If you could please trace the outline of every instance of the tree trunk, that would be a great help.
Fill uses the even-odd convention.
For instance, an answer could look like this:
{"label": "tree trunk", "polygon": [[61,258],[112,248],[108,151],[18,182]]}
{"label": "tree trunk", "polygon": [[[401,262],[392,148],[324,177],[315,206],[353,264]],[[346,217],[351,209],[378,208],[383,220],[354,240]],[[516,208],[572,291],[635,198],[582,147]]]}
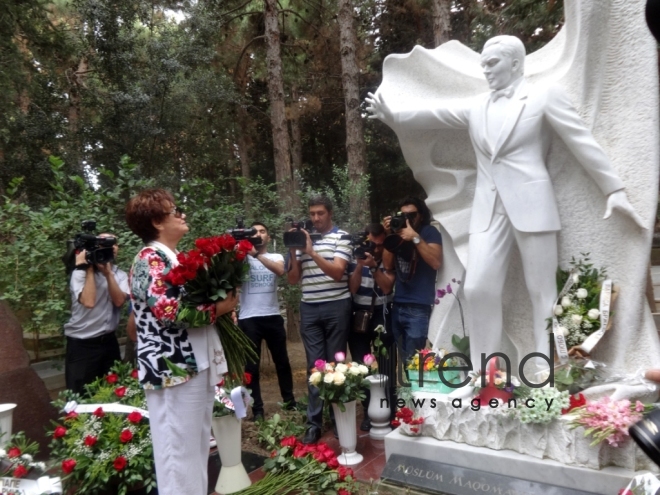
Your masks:
{"label": "tree trunk", "polygon": [[286,331],[287,335],[287,340],[291,342],[300,342],[301,338],[299,329],[300,323],[300,314],[296,309],[293,304],[287,304],[286,310],[287,320],[287,327]]}
{"label": "tree trunk", "polygon": [[298,98],[297,88],[294,86],[292,90],[293,103],[290,108],[289,116],[291,131],[291,146],[292,170],[295,192],[300,190],[299,178],[302,171],[302,142],[300,126],[300,120],[301,110]]}
{"label": "tree trunk", "polygon": [[[360,112],[359,73],[356,57],[356,49],[358,45],[354,22],[354,12],[352,0],[340,0],[338,20],[340,31],[340,46],[342,73],[342,83],[345,102],[346,140],[348,170],[350,179],[353,184],[358,184],[367,172],[366,155],[366,148],[363,133],[363,124]],[[351,220],[356,222],[361,226],[367,222],[370,216],[369,211],[369,201],[366,193],[358,188],[351,192],[350,199]]]}
{"label": "tree trunk", "polygon": [[451,17],[451,0],[432,0],[433,10],[433,28],[435,45],[436,47],[450,40],[451,28],[450,15]]}
{"label": "tree trunk", "polygon": [[82,154],[82,144],[79,133],[79,127],[81,107],[81,93],[85,85],[85,81],[89,66],[86,57],[82,57],[79,62],[76,71],[71,73],[69,80],[69,108],[68,115],[69,133],[73,146],[68,151],[69,165],[73,167],[81,177],[85,178],[85,173]]}
{"label": "tree trunk", "polygon": [[280,34],[279,30],[277,0],[265,0],[265,34],[267,49],[266,54],[271,123],[273,136],[274,160],[278,193],[284,202],[285,211],[292,211],[295,203],[288,128],[286,118],[280,45]]}
{"label": "tree trunk", "polygon": [[[244,179],[250,179],[251,175],[250,165],[251,161],[251,149],[253,145],[252,135],[252,121],[244,105],[239,105],[237,112],[237,121],[238,133],[237,144],[240,162],[241,162],[241,174]],[[245,96],[247,90],[248,78],[247,76],[251,58],[248,56],[244,56],[239,65],[236,77],[236,84],[240,91],[241,96]],[[244,195],[243,201],[247,216],[251,216],[252,203],[249,195]]]}

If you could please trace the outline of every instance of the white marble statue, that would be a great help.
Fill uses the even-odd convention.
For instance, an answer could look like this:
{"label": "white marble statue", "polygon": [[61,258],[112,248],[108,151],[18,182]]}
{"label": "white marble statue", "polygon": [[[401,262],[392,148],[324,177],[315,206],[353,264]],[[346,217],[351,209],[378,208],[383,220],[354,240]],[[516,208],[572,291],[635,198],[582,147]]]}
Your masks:
{"label": "white marble statue", "polygon": [[[397,133],[406,160],[429,196],[427,202],[442,228],[445,259],[438,286],[444,286],[451,278],[465,278],[463,293],[473,366],[479,367],[481,353],[506,352],[515,367],[522,355],[535,351],[548,355],[547,321],[556,297],[555,272],[559,262],[564,268],[572,257],[588,251],[597,266],[605,266],[621,290],[614,314],[614,331],[608,332],[596,350],[596,357],[632,374],[639,367],[660,363],[659,341],[643,294],[657,194],[658,166],[658,101],[657,68],[652,39],[644,28],[642,0],[627,2],[566,0],[566,24],[558,36],[544,48],[526,58],[523,44],[515,37],[499,36],[487,41],[480,56],[454,40],[430,51],[417,46],[410,54],[389,56],[385,61],[383,85],[368,100],[371,117],[382,120]],[[447,349],[452,334],[460,334],[460,324],[450,306],[443,301],[433,315],[428,338]]]}

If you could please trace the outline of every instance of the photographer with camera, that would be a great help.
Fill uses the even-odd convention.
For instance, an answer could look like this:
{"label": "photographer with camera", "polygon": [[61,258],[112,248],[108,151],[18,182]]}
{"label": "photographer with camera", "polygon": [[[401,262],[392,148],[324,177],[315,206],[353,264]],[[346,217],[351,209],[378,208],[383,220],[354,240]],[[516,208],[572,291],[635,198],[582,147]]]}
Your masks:
{"label": "photographer with camera", "polygon": [[[316,360],[334,361],[335,352],[345,352],[350,322],[351,302],[346,269],[352,255],[352,250],[348,240],[342,240],[341,235],[348,235],[333,225],[332,216],[333,204],[326,196],[315,196],[308,201],[309,213],[316,233],[320,235],[320,239],[314,242],[306,230],[300,230],[306,241],[297,252],[296,247],[289,245],[291,261],[287,277],[290,284],[302,283],[302,298],[300,306],[301,323],[300,332],[306,354],[308,378]],[[308,383],[309,400],[307,414],[307,429],[303,438],[303,443],[308,444],[315,443],[321,437],[323,404],[319,397],[319,390]]]}
{"label": "photographer with camera", "polygon": [[[387,306],[391,301],[391,296],[386,295],[392,292],[394,277],[386,275],[382,262],[386,232],[382,224],[376,223],[367,226],[365,230],[366,239],[357,239],[358,244],[354,251],[354,261],[349,266],[349,290],[353,294],[351,331],[348,340],[348,346],[353,360],[360,362],[364,361],[364,356],[373,352],[373,343],[377,336],[375,329],[382,324],[386,329],[390,329],[390,319],[388,310],[387,323],[385,315]],[[370,395],[367,390],[366,399],[362,402],[364,413],[364,418],[359,428],[363,431],[368,431],[371,427],[368,411]],[[394,342],[391,331],[380,336],[386,349]],[[385,373],[391,366],[381,366],[385,360],[376,352],[379,362],[379,373]],[[392,397],[388,397],[389,402],[393,404]],[[395,377],[389,376],[390,381]]]}
{"label": "photographer with camera", "polygon": [[121,308],[129,297],[128,276],[113,263],[118,251],[115,235],[105,233],[99,235],[97,239],[114,239],[112,246],[100,249],[112,250],[112,256],[104,255],[102,259],[107,263],[94,263],[94,252],[83,249],[76,253],[75,258],[76,269],[71,273],[70,290],[72,298],[71,319],[63,326],[66,339],[65,374],[66,388],[80,394],[84,393],[84,386],[107,373],[116,360],[121,359],[119,346],[115,332],[119,323]]}
{"label": "photographer with camera", "polygon": [[268,253],[268,245],[270,238],[267,226],[260,222],[254,222],[251,227],[256,229],[256,235],[261,239],[260,243],[252,248],[247,259],[250,266],[249,277],[240,290],[240,310],[238,318],[238,325],[253,343],[259,359],[255,363],[247,362],[246,371],[251,374],[252,380],[250,385],[254,401],[252,405],[253,421],[264,419],[264,406],[260,391],[260,368],[261,342],[265,340],[274,362],[282,399],[288,409],[293,409],[296,404],[293,393],[293,383],[292,372],[287,352],[284,322],[280,312],[277,294],[277,278],[285,273],[283,256],[276,253]]}
{"label": "photographer with camera", "polygon": [[389,275],[396,274],[395,291],[393,300],[392,323],[393,336],[402,346],[402,359],[404,363],[418,350],[425,348],[431,311],[434,304],[436,274],[442,263],[442,238],[440,232],[430,224],[432,218],[431,213],[424,201],[414,197],[408,197],[400,204],[400,215],[384,218],[384,226],[387,232],[393,232],[385,239],[385,247],[389,252],[384,253],[384,263]]}

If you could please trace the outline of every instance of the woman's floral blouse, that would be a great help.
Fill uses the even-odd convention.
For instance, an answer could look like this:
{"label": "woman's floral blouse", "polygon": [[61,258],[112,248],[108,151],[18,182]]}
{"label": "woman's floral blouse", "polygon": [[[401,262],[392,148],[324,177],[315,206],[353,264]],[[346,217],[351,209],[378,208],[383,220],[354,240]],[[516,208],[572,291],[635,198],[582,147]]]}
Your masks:
{"label": "woman's floral blouse", "polygon": [[184,325],[176,322],[176,318],[180,299],[180,289],[177,285],[173,287],[163,281],[163,277],[171,270],[172,264],[166,254],[157,248],[147,246],[140,251],[134,261],[130,275],[131,298],[136,321],[138,338],[137,353],[139,380],[145,389],[158,389],[185,383],[197,374],[198,370],[191,343],[188,338],[188,333]]}

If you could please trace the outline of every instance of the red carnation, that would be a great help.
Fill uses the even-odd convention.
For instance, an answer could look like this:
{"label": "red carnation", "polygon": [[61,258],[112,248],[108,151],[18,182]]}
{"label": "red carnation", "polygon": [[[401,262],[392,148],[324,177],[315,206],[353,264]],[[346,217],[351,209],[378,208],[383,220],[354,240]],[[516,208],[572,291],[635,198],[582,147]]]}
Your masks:
{"label": "red carnation", "polygon": [[126,443],[132,440],[133,436],[133,434],[130,430],[126,429],[124,429],[120,434],[120,440],[122,443]]}
{"label": "red carnation", "polygon": [[296,439],[295,436],[288,436],[290,437],[286,437],[281,440],[281,446],[286,447],[295,447],[296,443]]}
{"label": "red carnation", "polygon": [[126,458],[122,456],[118,456],[113,462],[113,466],[115,470],[119,471],[123,470],[126,466],[127,462]]}
{"label": "red carnation", "polygon": [[57,426],[54,431],[53,434],[53,438],[57,439],[60,438],[61,438],[66,435],[67,431],[67,429],[61,426]]}
{"label": "red carnation", "polygon": [[17,447],[12,447],[8,449],[7,454],[8,458],[14,458],[19,457],[22,453],[22,451]]}
{"label": "red carnation", "polygon": [[127,389],[127,387],[123,386],[116,388],[114,392],[117,397],[122,398],[125,396]]}
{"label": "red carnation", "polygon": [[117,382],[119,377],[118,376],[116,373],[112,373],[108,375],[107,374],[106,379],[108,383],[113,384]]}
{"label": "red carnation", "polygon": [[139,370],[135,369],[131,372],[131,377],[135,379],[138,379],[138,371]]}
{"label": "red carnation", "polygon": [[98,407],[93,413],[93,415],[99,418],[101,418],[105,416],[105,414],[102,408],[103,407]]}
{"label": "red carnation", "polygon": [[97,437],[89,435],[84,438],[84,444],[89,447],[93,447],[97,442]]}
{"label": "red carnation", "polygon": [[23,477],[27,475],[28,471],[23,465],[18,465],[13,472],[13,477],[15,478],[19,478]]}
{"label": "red carnation", "polygon": [[582,407],[582,406],[586,405],[586,399],[582,393],[577,396],[571,395],[569,398],[569,407],[562,410],[562,414],[566,414],[576,408]]}
{"label": "red carnation", "polygon": [[76,460],[72,459],[67,459],[63,461],[62,462],[62,470],[63,470],[65,474],[70,474],[74,469],[77,463]]}

